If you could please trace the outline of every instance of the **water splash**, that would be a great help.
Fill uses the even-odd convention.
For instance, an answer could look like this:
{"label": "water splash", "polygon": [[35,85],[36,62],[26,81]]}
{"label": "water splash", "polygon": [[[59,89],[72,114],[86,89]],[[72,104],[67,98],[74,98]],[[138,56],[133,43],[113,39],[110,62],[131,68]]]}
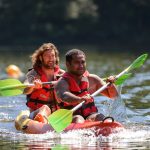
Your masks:
{"label": "water splash", "polygon": [[111,116],[117,121],[120,122],[124,123],[122,122],[127,122],[128,120],[127,116],[126,107],[124,101],[121,96],[122,86],[119,86],[118,89],[118,95],[119,93],[118,97],[114,98],[116,99],[110,102],[112,103],[108,106],[111,106],[109,107],[110,115]]}

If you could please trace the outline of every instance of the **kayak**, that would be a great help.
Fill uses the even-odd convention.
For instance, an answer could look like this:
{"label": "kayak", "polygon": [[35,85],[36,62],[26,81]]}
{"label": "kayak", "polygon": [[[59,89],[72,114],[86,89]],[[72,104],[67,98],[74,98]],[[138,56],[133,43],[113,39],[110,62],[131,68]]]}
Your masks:
{"label": "kayak", "polygon": [[[65,132],[82,129],[87,129],[94,128],[96,136],[100,135],[104,136],[108,136],[113,133],[117,131],[116,129],[120,128],[122,129],[124,128],[122,124],[118,122],[114,121],[115,120],[111,117],[107,117],[102,121],[86,121],[83,123],[71,123],[68,127],[64,129],[64,133]],[[29,114],[30,114],[28,110],[24,110],[26,111],[23,111],[16,117],[15,122],[15,126],[17,130],[19,130],[24,133],[31,134],[42,134],[46,133],[50,131],[54,131],[53,127],[50,124],[46,123],[39,122],[31,119],[29,119]]]}
{"label": "kayak", "polygon": [[72,123],[64,130],[67,131],[81,129],[85,129],[94,128],[96,136],[102,135],[103,136],[108,136],[113,133],[117,132],[117,129],[120,129],[118,128],[122,129],[124,128],[122,124],[118,122],[114,121],[112,117],[106,117],[105,120],[101,121],[86,121],[83,123]]}

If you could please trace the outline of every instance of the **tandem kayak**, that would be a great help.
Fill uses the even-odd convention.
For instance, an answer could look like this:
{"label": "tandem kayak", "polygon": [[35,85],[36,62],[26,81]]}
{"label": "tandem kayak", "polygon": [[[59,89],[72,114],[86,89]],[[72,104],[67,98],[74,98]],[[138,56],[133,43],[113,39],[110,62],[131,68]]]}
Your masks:
{"label": "tandem kayak", "polygon": [[[114,121],[112,117],[107,117],[102,121],[86,121],[83,123],[71,123],[68,127],[64,129],[64,132],[67,132],[72,130],[87,129],[94,128],[96,136],[100,135],[107,136],[117,131],[116,129],[120,128],[122,129],[124,128],[122,124],[118,122]],[[26,111],[22,111],[16,118],[15,121],[15,125],[16,129],[22,131],[23,133],[32,134],[42,134],[46,133],[50,131],[54,131],[53,127],[50,124],[46,123],[39,122],[31,119],[29,119],[29,114],[30,114],[28,110],[24,110]]]}

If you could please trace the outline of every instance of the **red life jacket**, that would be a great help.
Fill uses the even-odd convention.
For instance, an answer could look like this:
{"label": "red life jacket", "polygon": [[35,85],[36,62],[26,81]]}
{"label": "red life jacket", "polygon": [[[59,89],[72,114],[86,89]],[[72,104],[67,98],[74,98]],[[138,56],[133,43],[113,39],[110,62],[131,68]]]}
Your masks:
{"label": "red life jacket", "polygon": [[[88,90],[89,84],[88,78],[87,77],[89,73],[87,72],[85,72],[81,80],[81,82],[79,86],[74,79],[74,77],[70,74],[66,72],[67,73],[64,73],[62,77],[69,83],[69,89],[71,93],[81,97],[87,94],[89,94]],[[79,115],[83,116],[86,119],[90,114],[98,112],[98,110],[94,103],[94,100],[95,99],[91,98],[93,101],[93,102],[86,104],[84,103],[82,107],[80,108],[75,112],[74,111],[74,115]],[[71,109],[76,106],[76,105],[63,102],[62,103],[61,101],[60,106],[67,109]]]}
{"label": "red life jacket", "polygon": [[[37,89],[32,92],[31,94],[27,95],[27,101],[26,105],[33,110],[35,110],[39,108],[44,105],[48,105],[50,108],[52,112],[53,112],[59,108],[57,104],[56,95],[56,93],[55,93],[53,85],[48,84],[44,85],[41,89]],[[41,81],[44,82],[48,82],[48,80],[46,76],[42,70],[43,69],[37,68],[34,70],[38,73],[38,77],[39,76]],[[54,81],[58,80],[58,77],[60,77],[59,73],[60,69],[59,67],[56,67],[54,71]]]}

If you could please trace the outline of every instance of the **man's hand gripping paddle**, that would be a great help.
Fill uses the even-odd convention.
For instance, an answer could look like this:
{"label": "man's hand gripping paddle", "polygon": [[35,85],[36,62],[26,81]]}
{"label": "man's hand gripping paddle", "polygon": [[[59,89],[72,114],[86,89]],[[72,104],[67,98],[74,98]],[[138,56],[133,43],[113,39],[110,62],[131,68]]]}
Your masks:
{"label": "man's hand gripping paddle", "polygon": [[[29,87],[31,87],[35,85],[33,84],[24,84],[19,81],[20,80],[14,79],[7,79],[3,80],[0,80],[0,96],[15,96],[20,94],[24,94],[23,93],[24,88]],[[44,85],[45,84],[51,84],[51,82],[43,82],[42,84]]]}

